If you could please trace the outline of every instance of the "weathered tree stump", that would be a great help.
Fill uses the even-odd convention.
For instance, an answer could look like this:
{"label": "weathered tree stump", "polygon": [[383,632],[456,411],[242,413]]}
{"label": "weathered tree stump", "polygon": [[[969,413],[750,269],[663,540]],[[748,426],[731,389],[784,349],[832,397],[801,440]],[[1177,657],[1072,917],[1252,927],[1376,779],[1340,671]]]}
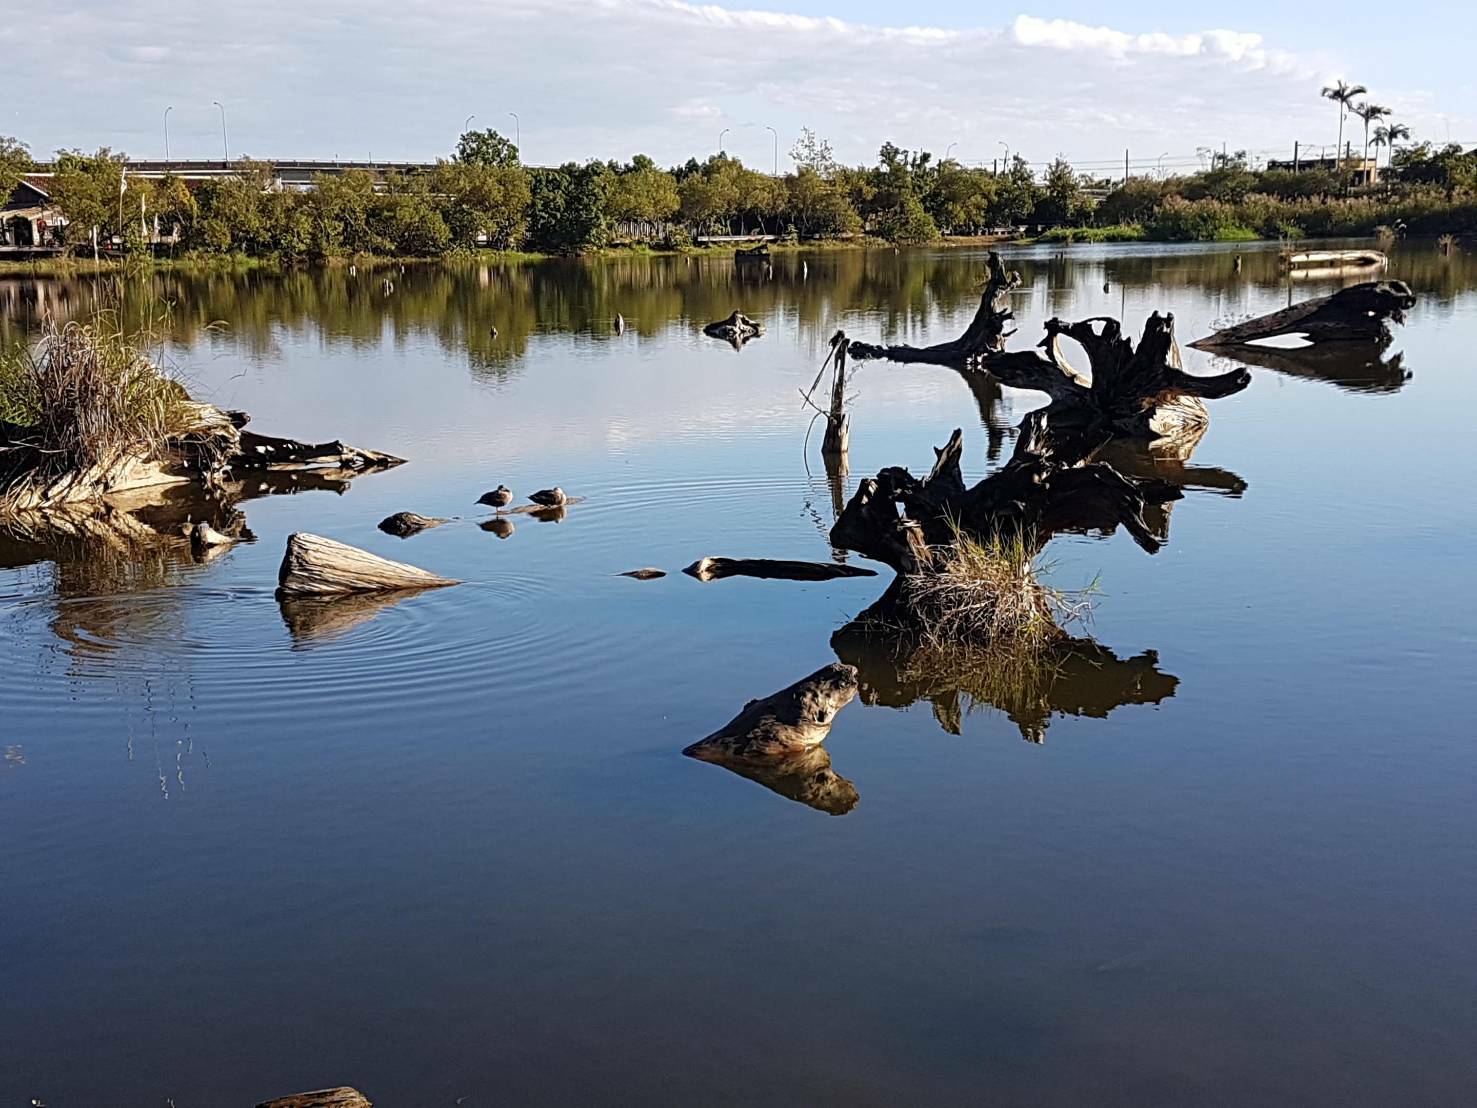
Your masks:
{"label": "weathered tree stump", "polygon": [[737,349],[750,339],[757,337],[763,333],[763,328],[760,323],[748,317],[740,310],[734,310],[727,319],[710,323],[702,329],[707,336],[726,340]]}
{"label": "weathered tree stump", "polygon": [[850,345],[850,354],[858,359],[881,358],[897,362],[922,362],[957,367],[971,360],[1003,349],[1007,327],[1014,315],[1008,307],[1008,294],[1022,283],[1019,274],[1013,270],[1007,273],[998,254],[992,251],[987,255],[986,282],[976,314],[966,331],[957,339],[927,347],[914,347],[906,345],[878,345],[852,341]]}
{"label": "weathered tree stump", "polygon": [[295,1094],[261,1102],[255,1108],[373,1108],[373,1102],[353,1087],[339,1087]]}
{"label": "weathered tree stump", "polygon": [[278,596],[328,596],[367,592],[442,587],[459,583],[407,564],[396,562],[330,539],[304,532],[289,535],[286,551],[279,570]]}
{"label": "weathered tree stump", "polygon": [[877,576],[873,570],[843,564],[779,559],[735,559],[720,557],[705,557],[684,568],[683,573],[705,582],[736,576],[803,581],[819,581],[839,578]]}
{"label": "weathered tree stump", "polygon": [[1391,337],[1389,322],[1403,323],[1406,311],[1415,305],[1416,297],[1408,285],[1400,280],[1354,284],[1330,295],[1311,299],[1282,310],[1231,326],[1190,344],[1198,349],[1213,349],[1236,346],[1283,335],[1303,335],[1312,343],[1332,341],[1361,342],[1383,342]]}
{"label": "weathered tree stump", "polygon": [[819,744],[828,736],[835,714],[855,697],[857,690],[857,670],[851,665],[833,663],[771,695],[751,702],[726,725],[683,751],[685,755],[707,761],[725,762],[730,759],[770,759],[795,755]]}

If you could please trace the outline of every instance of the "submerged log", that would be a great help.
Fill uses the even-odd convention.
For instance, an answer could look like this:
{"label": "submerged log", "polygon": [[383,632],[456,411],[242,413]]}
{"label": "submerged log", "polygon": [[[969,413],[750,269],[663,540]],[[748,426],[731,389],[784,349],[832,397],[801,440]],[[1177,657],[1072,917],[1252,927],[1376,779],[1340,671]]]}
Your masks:
{"label": "submerged log", "polygon": [[710,323],[702,329],[707,336],[726,340],[737,349],[750,339],[757,337],[763,333],[763,326],[758,322],[748,317],[740,310],[734,310],[728,318]]}
{"label": "submerged log", "polygon": [[1391,336],[1389,322],[1404,323],[1406,311],[1415,305],[1416,297],[1408,285],[1400,280],[1354,284],[1330,295],[1311,299],[1282,310],[1231,326],[1190,344],[1198,349],[1213,349],[1237,346],[1279,336],[1302,335],[1311,343],[1330,341],[1369,342],[1387,341]]}
{"label": "submerged log", "polygon": [[975,317],[964,333],[955,340],[922,348],[905,345],[881,345],[851,342],[850,353],[858,359],[883,358],[898,362],[919,362],[955,366],[1003,349],[1007,327],[1014,315],[1006,305],[1009,293],[1021,284],[1020,274],[1014,271],[1007,272],[998,254],[992,250],[987,256],[986,282]]}
{"label": "submerged log", "polygon": [[385,518],[377,525],[379,530],[398,537],[405,538],[415,535],[424,530],[436,527],[449,521],[445,518],[421,516],[411,512],[399,512]]}
{"label": "submerged log", "polygon": [[335,466],[359,470],[388,468],[402,464],[405,460],[395,456],[353,447],[336,440],[324,443],[306,443],[291,439],[268,436],[242,430],[236,455],[228,462],[228,466],[241,469]]}
{"label": "submerged log", "polygon": [[792,756],[822,743],[828,735],[836,714],[855,697],[857,690],[857,672],[854,666],[833,662],[770,696],[751,701],[726,725],[683,751],[686,756],[709,761],[724,761],[737,758],[762,759]]}
{"label": "submerged log", "polygon": [[704,557],[686,567],[683,573],[705,582],[736,576],[803,581],[819,581],[839,578],[876,576],[876,571],[859,567],[835,563],[774,559],[734,559],[722,557]]}
{"label": "submerged log", "polygon": [[255,1108],[373,1108],[373,1102],[353,1087],[339,1087],[295,1094],[261,1102]]}
{"label": "submerged log", "polygon": [[644,567],[638,569],[622,572],[617,575],[640,580],[650,580],[662,578],[667,575],[665,570],[651,567]]}
{"label": "submerged log", "polygon": [[326,596],[365,592],[442,587],[459,583],[407,564],[396,562],[339,542],[304,532],[289,535],[286,551],[279,570],[278,596]]}

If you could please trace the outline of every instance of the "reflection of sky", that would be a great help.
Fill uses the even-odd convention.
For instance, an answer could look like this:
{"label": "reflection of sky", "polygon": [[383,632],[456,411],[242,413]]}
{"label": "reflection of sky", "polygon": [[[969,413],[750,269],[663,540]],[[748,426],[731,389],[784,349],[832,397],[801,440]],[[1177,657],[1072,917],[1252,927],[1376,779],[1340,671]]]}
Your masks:
{"label": "reflection of sky", "polygon": [[[675,753],[760,697],[831,661],[829,635],[881,591],[876,578],[811,584],[613,577],[641,565],[677,570],[704,554],[826,558],[831,503],[796,390],[810,385],[831,330],[923,342],[957,334],[974,308],[967,280],[945,304],[890,296],[884,270],[823,316],[794,307],[804,289],[771,287],[767,334],[739,353],[698,335],[691,319],[651,321],[617,339],[593,316],[579,334],[537,327],[500,378],[478,373],[432,319],[404,321],[379,344],[343,341],[305,321],[203,339],[187,363],[213,399],[252,411],[257,428],[404,454],[410,464],[356,481],[347,494],[279,497],[242,506],[260,542],[236,549],[176,586],[108,599],[113,647],[88,653],[83,677],[57,663],[42,573],[0,572],[0,594],[25,600],[0,626],[12,672],[0,700],[27,763],[0,775],[0,831],[7,843],[7,1005],[0,1013],[0,1097],[60,1089],[79,1103],[153,1096],[165,1068],[202,1103],[248,1088],[295,1088],[324,1061],[380,1099],[416,1103],[428,1072],[517,1099],[594,1099],[617,1087],[642,1100],[708,1102],[737,1081],[758,1100],[853,1091],[855,1100],[1076,1100],[1110,1082],[1148,1101],[1236,1099],[1450,1099],[1469,1073],[1473,845],[1469,577],[1473,296],[1451,290],[1398,334],[1412,380],[1378,395],[1260,370],[1246,392],[1219,402],[1193,461],[1234,471],[1248,483],[1241,498],[1193,492],[1174,507],[1168,547],[1149,558],[1126,539],[1061,538],[1047,552],[1057,583],[1101,582],[1094,633],[1122,656],[1151,648],[1180,685],[1163,704],[1053,722],[1040,749],[988,711],[947,737],[927,709],[845,708],[826,746],[861,798],[854,813],[828,818]],[[1246,281],[1184,279],[1191,266],[1229,268],[1230,251],[1035,251],[1021,255],[1017,347],[1036,341],[1044,315],[1172,309],[1187,340],[1223,318],[1278,308],[1286,295],[1249,250]],[[334,640],[296,645],[270,593],[286,534],[315,530],[468,582],[389,607]],[[983,471],[984,435],[968,389],[947,369],[866,363],[856,369],[850,484],[890,463],[923,470],[954,425],[965,428],[969,470]],[[586,500],[555,525],[525,519],[506,542],[473,527],[476,494],[504,481],[520,493],[556,482]],[[465,518],[402,543],[374,530],[382,516],[402,509]],[[157,778],[189,741],[188,774],[164,805]],[[691,1028],[735,1024],[755,1031],[720,1051]],[[396,1021],[395,1057],[348,1011]],[[1396,261],[1418,290],[1449,277]],[[1010,394],[1010,423],[1040,400]],[[1219,368],[1186,349],[1191,372]]]}

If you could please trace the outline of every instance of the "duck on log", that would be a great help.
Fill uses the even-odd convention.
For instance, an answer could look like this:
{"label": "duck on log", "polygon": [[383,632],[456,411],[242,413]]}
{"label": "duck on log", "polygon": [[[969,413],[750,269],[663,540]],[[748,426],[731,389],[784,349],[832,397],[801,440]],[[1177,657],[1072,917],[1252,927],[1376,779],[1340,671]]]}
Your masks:
{"label": "duck on log", "polygon": [[1404,323],[1405,313],[1417,303],[1414,293],[1402,280],[1357,283],[1327,296],[1310,299],[1282,310],[1228,327],[1190,344],[1195,348],[1213,350],[1244,345],[1264,339],[1288,335],[1302,335],[1311,343],[1332,341],[1347,342],[1386,343],[1392,338],[1390,323]]}

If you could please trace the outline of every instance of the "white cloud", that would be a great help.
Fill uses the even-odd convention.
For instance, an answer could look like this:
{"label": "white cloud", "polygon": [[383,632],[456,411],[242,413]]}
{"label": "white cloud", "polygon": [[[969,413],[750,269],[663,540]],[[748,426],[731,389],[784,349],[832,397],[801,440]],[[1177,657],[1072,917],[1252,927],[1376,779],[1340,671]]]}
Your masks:
{"label": "white cloud", "polygon": [[780,131],[782,153],[802,126],[814,127],[847,161],[871,161],[883,140],[953,152],[968,162],[999,156],[1001,141],[1041,162],[1060,152],[1082,162],[1121,160],[1124,145],[1145,159],[1165,150],[1189,157],[1200,144],[1280,151],[1331,128],[1317,88],[1336,67],[1329,57],[1290,53],[1251,31],[1218,29],[1176,34],[1021,15],[1002,25],[962,29],[871,25],[783,12],[672,0],[198,0],[50,0],[35,11],[26,49],[7,55],[13,87],[48,90],[13,104],[0,125],[36,147],[113,145],[142,156],[163,152],[156,122],[169,103],[175,156],[213,156],[220,145],[215,99],[228,104],[232,150],[262,156],[433,157],[450,149],[465,117],[511,132],[518,111],[525,155],[538,164],[645,152],[668,164],[712,151],[724,126],[728,150],[760,166],[774,155],[766,124]]}

